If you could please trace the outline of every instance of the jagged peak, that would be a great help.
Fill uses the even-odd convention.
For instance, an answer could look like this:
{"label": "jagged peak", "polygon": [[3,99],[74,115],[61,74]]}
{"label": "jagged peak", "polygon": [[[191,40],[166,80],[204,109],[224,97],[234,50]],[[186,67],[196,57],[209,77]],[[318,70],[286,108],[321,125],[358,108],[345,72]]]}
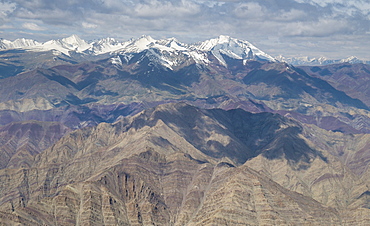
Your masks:
{"label": "jagged peak", "polygon": [[176,37],[170,37],[172,38],[161,39],[156,42],[158,43],[162,43],[166,45],[170,44],[171,43],[179,43],[184,44],[182,43],[175,38]]}
{"label": "jagged peak", "polygon": [[162,48],[163,50],[163,47],[168,47],[167,51],[186,51],[190,50],[188,48],[189,46],[177,40],[176,38],[172,37],[171,38],[163,39],[156,41],[154,46],[153,47],[161,48],[161,46],[163,46]]}
{"label": "jagged peak", "polygon": [[72,41],[81,40],[81,39],[78,35],[72,34],[71,36],[64,38],[61,40],[68,41]]}
{"label": "jagged peak", "polygon": [[167,38],[166,40],[171,41],[179,42],[177,38],[173,37],[169,37],[171,38]]}
{"label": "jagged peak", "polygon": [[293,65],[311,65],[309,66],[318,65],[325,65],[339,63],[362,63],[369,64],[370,61],[361,60],[355,56],[351,56],[347,58],[339,59],[329,59],[325,57],[319,57],[317,58],[305,56],[295,57],[286,57],[279,55],[281,56],[278,56],[279,61],[286,62]]}
{"label": "jagged peak", "polygon": [[358,57],[354,56],[350,56],[350,57],[340,60],[343,62],[350,62],[357,61],[361,61]]}
{"label": "jagged peak", "polygon": [[220,36],[201,42],[195,44],[199,49],[207,51],[211,51],[212,50],[218,46],[222,45],[223,46],[235,45],[238,46],[245,48],[249,47],[256,48],[250,43],[246,41],[239,40],[226,35],[220,35]]}
{"label": "jagged peak", "polygon": [[226,35],[221,35],[216,38],[210,39],[203,42],[196,43],[194,47],[201,51],[211,51],[213,55],[217,58],[220,63],[226,66],[226,61],[222,55],[226,55],[232,58],[239,59],[248,60],[259,59],[261,60],[276,61],[273,57],[263,52],[247,41],[236,39]]}
{"label": "jagged peak", "polygon": [[40,45],[40,43],[34,40],[30,39],[23,38],[19,38],[12,41],[10,41],[5,39],[1,39],[0,41],[2,44],[0,47],[5,48],[3,49],[20,48],[28,48],[34,46]]}
{"label": "jagged peak", "polygon": [[[207,52],[211,51],[220,62],[226,66],[226,62],[223,56],[226,55],[232,58],[247,60],[260,59],[274,61],[276,60],[258,49],[248,42],[246,41],[236,39],[226,35],[221,35],[215,38],[194,44],[187,44],[180,42],[174,37],[157,40],[148,35],[142,35],[141,37],[124,42],[119,42],[112,38],[106,38],[90,42],[86,42],[77,35],[74,35],[61,39],[52,40],[42,43],[29,44],[28,50],[43,51],[57,50],[59,52],[69,55],[71,51],[79,53],[96,55],[108,53],[117,54],[138,53],[142,51],[152,49],[155,51],[159,51],[160,58],[169,64],[175,59],[163,59],[169,57],[167,53],[177,55],[181,53],[186,55],[182,59],[192,58],[198,63],[208,63]],[[7,44],[4,39],[0,48],[4,49],[15,46]],[[179,62],[173,62],[176,64]]]}
{"label": "jagged peak", "polygon": [[224,43],[229,42],[233,39],[229,36],[225,35],[219,35],[217,39],[218,39],[218,43]]}
{"label": "jagged peak", "polygon": [[136,52],[140,52],[144,50],[149,48],[150,45],[156,42],[157,41],[150,36],[146,35],[142,35],[140,38],[136,39],[132,39],[128,41],[125,50],[125,52],[131,52],[129,51]]}
{"label": "jagged peak", "polygon": [[150,36],[148,35],[142,35],[141,37],[135,40],[136,42],[139,41],[145,41],[151,43],[155,42],[156,40]]}
{"label": "jagged peak", "polygon": [[85,46],[89,44],[78,36],[76,35],[72,35],[68,37],[67,38],[63,38],[61,41],[67,44],[74,46],[82,46],[80,47]]}
{"label": "jagged peak", "polygon": [[109,45],[110,46],[114,46],[119,45],[123,46],[125,44],[119,41],[114,38],[109,37],[105,37],[107,38],[104,38],[97,40],[93,42],[92,41],[92,46],[93,44],[94,48],[99,47],[97,48]]}
{"label": "jagged peak", "polygon": [[105,38],[100,39],[96,42],[99,43],[113,43],[118,42],[115,38],[107,37]]}

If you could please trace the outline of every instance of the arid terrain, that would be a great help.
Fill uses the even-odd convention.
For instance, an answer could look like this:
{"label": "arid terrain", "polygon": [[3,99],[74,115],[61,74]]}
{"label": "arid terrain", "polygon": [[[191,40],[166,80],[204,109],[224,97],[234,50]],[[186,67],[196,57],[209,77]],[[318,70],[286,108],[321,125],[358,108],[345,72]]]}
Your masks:
{"label": "arid terrain", "polygon": [[112,53],[96,54],[97,46],[80,52],[71,50],[55,55],[55,51],[44,51],[3,49],[0,54],[0,225],[368,225],[370,221],[370,110],[370,66],[362,63],[356,64],[345,63],[313,66],[296,66],[276,60],[245,41],[223,36],[192,45],[180,43],[175,39],[155,40],[146,36],[124,44]]}

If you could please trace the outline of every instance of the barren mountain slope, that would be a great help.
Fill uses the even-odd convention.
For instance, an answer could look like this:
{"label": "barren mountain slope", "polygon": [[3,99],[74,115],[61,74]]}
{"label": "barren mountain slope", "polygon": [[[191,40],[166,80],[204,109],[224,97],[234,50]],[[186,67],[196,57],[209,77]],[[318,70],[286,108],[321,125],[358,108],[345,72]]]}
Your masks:
{"label": "barren mountain slope", "polygon": [[[327,172],[320,169],[326,168],[339,171],[345,167],[321,150],[315,150],[303,135],[302,126],[293,121],[271,113],[252,114],[241,110],[202,110],[182,103],[162,105],[112,124],[103,123],[95,127],[75,131],[65,136],[54,145],[36,157],[32,167],[23,169],[4,169],[0,171],[1,221],[9,225],[17,222],[22,224],[73,225],[87,224],[96,225],[108,224],[133,225],[203,225],[226,224],[241,225],[282,224],[333,225],[344,224],[351,221],[359,224],[368,221],[369,210],[359,207],[350,212],[345,208],[318,198],[315,192],[309,193],[282,184],[278,184],[266,176],[264,171],[258,172],[252,169],[248,165],[258,170],[251,162],[262,158],[272,162],[278,162],[286,171],[288,176],[295,174],[307,175],[309,182],[324,179]],[[345,186],[333,191],[334,198],[340,195]],[[361,189],[366,183],[358,183],[352,189]],[[292,178],[290,184],[299,184],[299,178]],[[353,181],[350,173],[343,181]],[[327,208],[323,203],[333,206]],[[361,217],[354,216],[361,213]]]}
{"label": "barren mountain slope", "polygon": [[370,107],[370,97],[369,99],[370,91],[370,66],[367,64],[355,64],[343,63],[341,64],[335,64],[323,66],[308,67],[302,66],[300,67],[309,74],[316,77],[327,81],[334,87],[339,90],[343,91],[352,97],[358,99],[362,101]]}
{"label": "barren mountain slope", "polygon": [[370,110],[368,94],[370,68],[364,64],[342,64],[313,67],[296,67],[276,60],[245,41],[223,36],[195,44],[180,43],[175,38],[159,40],[146,36],[124,42],[108,39],[88,43],[74,36],[65,39],[39,43],[30,40],[20,39],[13,42],[0,40],[0,73],[0,224],[11,225],[367,225],[370,220]]}
{"label": "barren mountain slope", "polygon": [[21,122],[7,124],[6,126],[0,127],[0,169],[9,168],[16,168],[25,167],[27,168],[31,166],[33,162],[33,156],[40,153],[60,139],[65,134],[70,131],[68,128],[56,122],[25,121]]}

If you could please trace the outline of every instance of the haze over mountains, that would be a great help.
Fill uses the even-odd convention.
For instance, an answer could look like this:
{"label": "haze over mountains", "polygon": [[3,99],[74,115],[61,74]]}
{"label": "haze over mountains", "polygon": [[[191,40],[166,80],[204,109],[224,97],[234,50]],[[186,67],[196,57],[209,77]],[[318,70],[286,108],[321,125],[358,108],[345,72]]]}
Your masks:
{"label": "haze over mountains", "polygon": [[146,36],[124,42],[119,42],[109,38],[89,43],[74,36],[68,38],[40,43],[31,40],[19,39],[13,42],[0,40],[0,65],[0,153],[0,219],[4,224],[55,225],[149,225],[239,225],[274,225],[278,224],[301,225],[360,225],[370,221],[370,173],[369,169],[370,155],[370,66],[361,62],[341,62],[337,64],[308,66],[294,66],[270,56],[248,42],[224,36],[194,44],[184,44],[174,38],[159,40]]}

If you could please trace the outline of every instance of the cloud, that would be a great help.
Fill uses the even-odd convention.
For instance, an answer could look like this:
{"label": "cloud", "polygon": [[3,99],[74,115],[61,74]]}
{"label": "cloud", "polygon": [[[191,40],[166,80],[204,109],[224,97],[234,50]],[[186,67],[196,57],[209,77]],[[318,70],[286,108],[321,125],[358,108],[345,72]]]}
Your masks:
{"label": "cloud", "polygon": [[351,33],[352,31],[351,27],[348,24],[345,20],[324,19],[322,18],[318,21],[308,23],[300,22],[295,22],[290,24],[283,29],[285,35],[293,36],[316,37],[324,37],[329,36],[340,33]]}
{"label": "cloud", "polygon": [[93,28],[97,28],[98,26],[95,24],[84,22],[82,22],[82,27],[85,28],[89,29]]}
{"label": "cloud", "polygon": [[303,21],[307,20],[308,16],[308,15],[305,11],[297,9],[292,9],[288,11],[282,10],[279,11],[274,19],[278,21],[287,21],[285,22],[292,21]]}
{"label": "cloud", "polygon": [[[0,25],[0,29],[14,29],[14,27],[9,25]],[[2,33],[4,33],[3,31]]]}
{"label": "cloud", "polygon": [[15,10],[17,5],[15,3],[11,2],[0,2],[0,23],[4,23],[8,18],[9,15]]}
{"label": "cloud", "polygon": [[8,14],[13,12],[16,8],[16,4],[13,2],[0,2],[0,15],[7,16]]}
{"label": "cloud", "polygon": [[265,17],[264,16],[265,13],[262,11],[264,10],[261,5],[255,2],[248,2],[246,3],[240,3],[236,6],[235,7],[234,12],[237,17],[242,18],[246,18],[253,19]]}
{"label": "cloud", "polygon": [[26,22],[28,23],[24,23],[23,22],[22,27],[28,30],[37,31],[42,31],[46,29],[42,27],[41,27],[38,25],[34,23],[32,23]]}
{"label": "cloud", "polygon": [[[108,36],[124,39],[146,34],[156,37],[176,36],[177,38],[186,42],[190,42],[202,40],[222,34],[226,34],[250,41],[256,45],[281,52],[294,51],[292,45],[309,54],[311,50],[301,47],[317,43],[328,46],[333,46],[330,40],[350,37],[358,42],[349,43],[355,47],[363,43],[368,43],[370,28],[370,3],[366,0],[226,0],[75,0],[56,1],[44,0],[12,0],[6,1],[0,0],[0,25],[5,28],[3,36],[14,37],[21,36],[22,29],[27,29],[28,34],[34,31],[35,39],[40,36],[44,39],[49,35],[56,37],[75,33],[87,39],[100,38]],[[312,53],[316,47],[318,51],[324,47],[316,46],[311,46]],[[10,32],[5,32],[8,26]],[[13,29],[19,27],[19,32]],[[363,47],[369,50],[370,47]],[[42,30],[45,26],[46,30]]]}
{"label": "cloud", "polygon": [[159,17],[181,17],[194,15],[199,12],[199,5],[191,1],[183,0],[178,2],[174,1],[165,1],[151,0],[144,3],[140,3],[135,6],[135,14],[140,17],[158,18]]}

